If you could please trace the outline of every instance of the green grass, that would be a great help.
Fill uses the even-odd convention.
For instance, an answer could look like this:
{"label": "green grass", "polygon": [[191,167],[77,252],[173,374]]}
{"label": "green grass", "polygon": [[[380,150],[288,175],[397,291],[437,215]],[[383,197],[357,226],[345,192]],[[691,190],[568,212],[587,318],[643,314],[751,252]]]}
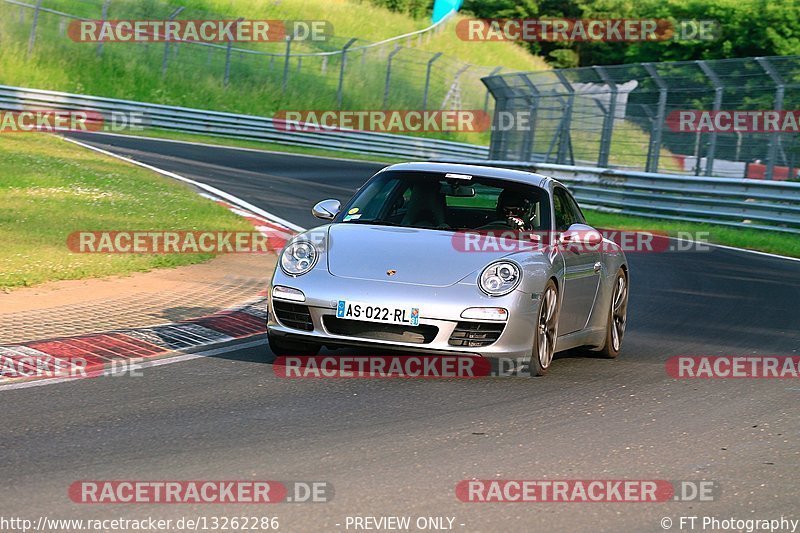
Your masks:
{"label": "green grass", "polygon": [[207,254],[171,254],[165,255],[72,253],[67,246],[67,235],[76,231],[123,230],[253,230],[247,222],[215,203],[201,197],[184,185],[104,155],[89,151],[47,134],[7,134],[0,143],[0,164],[3,174],[0,184],[0,239],[0,290],[39,284],[47,281],[101,277],[204,262],[214,256]]}
{"label": "green grass", "polygon": [[[163,43],[107,43],[99,57],[94,43],[74,43],[66,35],[58,16],[42,11],[32,55],[26,54],[33,12],[0,1],[0,83],[174,105],[266,116],[281,110],[314,110],[335,109],[341,57],[294,59],[290,63],[288,85],[283,89],[284,58],[234,54],[228,87],[223,82],[225,51],[210,52],[206,47],[188,45],[172,46],[166,75],[160,75],[165,48]],[[498,65],[505,72],[547,70],[546,62],[512,42],[472,42],[460,40],[454,30],[460,15],[437,32],[401,41],[404,48],[394,57],[389,109],[420,109],[427,62],[433,52],[444,52],[433,68],[428,107],[436,110],[443,102],[457,71],[467,64],[474,65],[461,76],[461,109],[483,109],[486,91],[480,79]],[[180,3],[186,7],[180,18],[213,18],[221,14],[241,16],[252,19],[318,19],[331,21],[335,36],[331,43],[295,43],[294,52],[303,52],[340,49],[349,36],[360,38],[355,47],[424,28],[430,24],[429,19],[416,19],[356,0],[298,0],[275,2],[256,0],[194,0]],[[383,105],[387,55],[392,46],[387,46],[351,52],[344,79],[343,109],[381,109]],[[645,163],[649,134],[630,122],[617,123],[611,147],[612,164],[641,167]],[[170,10],[166,3],[153,0],[115,0],[111,5],[110,18],[165,18]],[[577,127],[572,130],[574,157],[578,160],[596,160],[599,146],[599,125],[588,131]],[[43,6],[97,19],[103,0],[44,0]],[[488,146],[491,132],[425,132],[418,135]],[[536,136],[536,153],[546,153],[553,133],[545,122]],[[281,54],[286,50],[282,43],[237,43],[237,47],[251,48]],[[678,169],[665,149],[661,159],[663,171]]]}
{"label": "green grass", "polygon": [[[224,86],[225,50],[210,51],[207,47],[185,44],[172,46],[166,75],[161,76],[164,43],[107,43],[100,58],[93,43],[75,43],[66,36],[58,16],[42,11],[32,54],[26,54],[33,12],[0,1],[0,84],[22,86],[272,117],[278,110],[335,108],[341,56],[305,57],[299,65],[295,57],[290,64],[287,88],[283,90],[283,56],[269,57],[233,53],[229,86]],[[508,71],[545,69],[544,61],[512,43],[472,43],[459,40],[451,21],[446,29],[430,37],[401,42],[406,47],[394,58],[389,99],[391,109],[417,109],[421,108],[426,64],[433,51],[446,53],[436,64],[431,81],[429,107],[438,109],[450,87],[454,74],[466,63],[485,67],[473,67],[462,76],[462,107],[468,109],[483,108],[485,89],[479,79],[497,65]],[[323,19],[331,21],[337,38],[314,49],[339,50],[350,35],[374,42],[425,27],[429,23],[363,3],[351,1],[303,0],[284,2],[197,0],[180,4],[188,6],[181,19],[222,13],[254,19]],[[387,56],[393,45],[354,51],[348,60],[344,84],[343,109],[382,109]],[[111,4],[110,18],[165,17],[168,13],[166,4],[147,1],[117,0]],[[43,5],[92,18],[98,18],[103,0],[72,1],[45,0]],[[237,45],[282,54],[286,47],[281,43]],[[448,132],[438,137],[466,140],[459,132]],[[294,51],[310,51],[309,44],[297,43]]]}
{"label": "green grass", "polygon": [[708,232],[702,237],[712,243],[800,258],[800,240],[794,235],[740,227],[730,227],[708,224],[674,221],[666,221],[650,218],[631,216],[592,210],[584,210],[588,223],[596,227],[610,229],[648,230],[653,231],[664,231],[674,236],[679,232],[688,232],[694,234],[698,232]]}

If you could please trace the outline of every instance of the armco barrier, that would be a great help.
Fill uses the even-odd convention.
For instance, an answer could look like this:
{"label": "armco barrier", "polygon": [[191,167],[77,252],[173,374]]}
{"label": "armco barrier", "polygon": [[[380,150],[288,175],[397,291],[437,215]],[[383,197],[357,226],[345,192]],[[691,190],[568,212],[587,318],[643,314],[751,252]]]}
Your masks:
{"label": "armco barrier", "polygon": [[790,233],[800,233],[800,183],[673,175],[540,163],[525,163],[517,161],[476,160],[471,163],[510,168],[516,168],[551,176],[566,184],[583,206],[608,211],[653,218],[700,222],[730,226],[755,228]]}
{"label": "armco barrier", "polygon": [[394,134],[354,131],[301,132],[279,130],[270,118],[140,102],[0,85],[0,109],[12,110],[31,109],[67,109],[96,111],[109,118],[112,112],[123,113],[140,113],[146,126],[160,129],[190,133],[211,135],[289,145],[348,151],[357,153],[413,159],[426,159],[467,158],[485,159],[488,155],[488,147],[456,142]]}
{"label": "armco barrier", "polygon": [[96,111],[107,117],[113,112],[139,112],[147,126],[170,130],[293,145],[342,150],[358,153],[413,159],[434,159],[523,169],[553,176],[567,184],[584,206],[638,216],[709,223],[729,226],[754,228],[800,234],[800,183],[648,173],[632,171],[531,162],[487,160],[489,148],[463,143],[383,133],[337,131],[318,133],[281,131],[268,118],[41,90],[4,86],[0,85],[0,109],[75,109]]}

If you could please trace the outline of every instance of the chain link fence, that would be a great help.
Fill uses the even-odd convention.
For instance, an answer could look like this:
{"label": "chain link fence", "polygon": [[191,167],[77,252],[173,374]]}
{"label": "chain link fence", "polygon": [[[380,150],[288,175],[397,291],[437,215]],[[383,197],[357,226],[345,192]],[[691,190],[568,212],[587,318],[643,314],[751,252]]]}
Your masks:
{"label": "chain link fence", "polygon": [[[727,111],[797,111],[800,106],[800,56],[600,66],[491,76],[483,80],[496,101],[495,122],[489,157],[494,160],[523,161],[606,167],[653,172],[780,180],[797,179],[800,165],[800,137],[789,128],[778,133],[760,133],[752,128],[723,131],[719,128],[680,128],[681,110],[708,111],[707,117],[714,117]],[[529,119],[528,123],[520,123],[519,117]]]}
{"label": "chain link fence", "polygon": [[[226,88],[251,89],[271,102],[274,110],[292,104],[308,109],[488,109],[491,101],[481,78],[499,73],[500,69],[468,64],[442,54],[419,49],[439,32],[453,31],[448,19],[424,29],[380,42],[373,42],[335,35],[323,41],[297,40],[263,43],[203,43],[197,42],[77,43],[68,38],[68,25],[75,20],[165,20],[233,20],[238,17],[154,1],[130,2],[122,0],[0,0],[0,16],[5,22],[0,28],[0,47],[11,41],[27,43],[27,54],[45,56],[56,46],[62,56],[66,49],[73,60],[87,62],[108,56],[144,70],[153,77],[181,79],[190,87],[194,79],[199,89],[209,82],[209,77]],[[270,20],[292,19],[280,2],[265,3]],[[134,94],[108,94],[103,96],[134,98]],[[68,87],[49,87],[72,90]]]}

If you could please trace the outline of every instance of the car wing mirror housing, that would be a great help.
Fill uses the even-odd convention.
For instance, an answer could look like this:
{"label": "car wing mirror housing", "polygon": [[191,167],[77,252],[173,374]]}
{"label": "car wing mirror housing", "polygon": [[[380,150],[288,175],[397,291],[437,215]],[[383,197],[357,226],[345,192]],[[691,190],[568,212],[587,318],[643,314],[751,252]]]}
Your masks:
{"label": "car wing mirror housing", "polygon": [[559,243],[565,245],[583,245],[589,247],[597,247],[603,242],[603,236],[599,231],[592,227],[585,224],[572,224],[568,229],[559,235]]}
{"label": "car wing mirror housing", "polygon": [[324,220],[333,220],[340,211],[341,209],[341,201],[334,199],[329,199],[318,202],[312,209],[312,213],[314,217]]}

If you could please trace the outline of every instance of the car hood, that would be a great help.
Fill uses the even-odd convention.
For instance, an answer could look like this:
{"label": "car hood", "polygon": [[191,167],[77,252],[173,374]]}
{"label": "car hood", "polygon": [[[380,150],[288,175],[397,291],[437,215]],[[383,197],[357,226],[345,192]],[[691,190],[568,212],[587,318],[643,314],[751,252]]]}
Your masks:
{"label": "car hood", "polygon": [[[495,251],[465,252],[454,245],[454,232],[411,228],[340,223],[329,226],[327,258],[329,274],[337,277],[442,287],[455,284],[471,273],[483,267],[493,260],[510,254],[506,251]],[[391,275],[387,274],[388,270],[396,272]]]}

